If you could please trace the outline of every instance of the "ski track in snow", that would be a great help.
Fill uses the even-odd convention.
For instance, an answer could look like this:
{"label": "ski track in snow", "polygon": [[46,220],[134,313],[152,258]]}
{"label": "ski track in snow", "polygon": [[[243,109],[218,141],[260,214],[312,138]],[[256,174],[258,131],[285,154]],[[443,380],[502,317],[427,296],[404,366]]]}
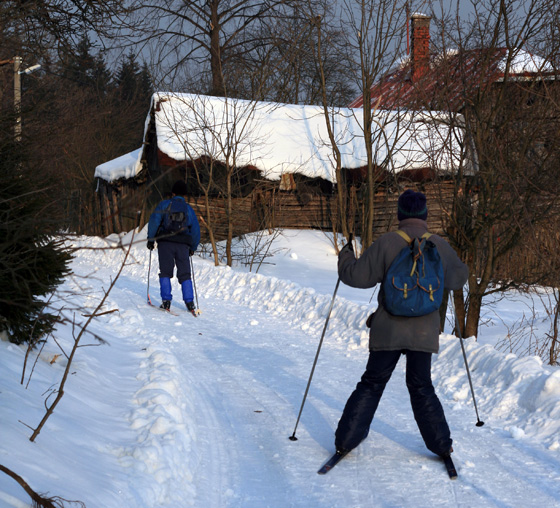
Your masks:
{"label": "ski track in snow", "polygon": [[[400,361],[380,403],[368,438],[328,474],[322,477],[315,473],[333,451],[335,427],[347,399],[361,375],[367,361],[366,307],[337,298],[294,443],[290,440],[332,296],[320,294],[289,281],[240,272],[195,258],[195,271],[201,315],[195,319],[176,300],[171,307],[181,314],[177,317],[149,307],[145,302],[148,253],[139,247],[134,249],[135,262],[126,267],[105,307],[121,311],[98,318],[100,327],[114,335],[103,338],[136,352],[138,368],[127,414],[128,431],[135,437],[125,446],[111,450],[122,467],[135,472],[121,494],[122,506],[140,507],[271,508],[300,507],[518,507],[517,501],[531,499],[535,506],[560,507],[560,462],[556,427],[536,441],[531,423],[538,424],[538,413],[527,423],[507,415],[512,405],[531,407],[543,392],[560,389],[560,376],[545,376],[537,364],[525,371],[536,378],[529,393],[521,394],[511,386],[507,373],[531,359],[521,360],[466,342],[479,408],[485,426],[478,429],[458,339],[442,335],[442,352],[434,360],[434,380],[452,430],[459,480],[450,482],[442,462],[425,449],[413,417],[404,380],[405,358]],[[94,274],[107,281],[122,252],[107,251],[101,264],[98,252],[79,252],[72,268],[79,274]],[[158,302],[157,265],[152,265],[151,296]],[[84,300],[94,305],[99,295],[88,295],[88,280],[81,280]],[[485,402],[495,400],[493,390],[503,390],[503,402],[493,409]],[[483,368],[483,362],[496,362],[495,369]]]}

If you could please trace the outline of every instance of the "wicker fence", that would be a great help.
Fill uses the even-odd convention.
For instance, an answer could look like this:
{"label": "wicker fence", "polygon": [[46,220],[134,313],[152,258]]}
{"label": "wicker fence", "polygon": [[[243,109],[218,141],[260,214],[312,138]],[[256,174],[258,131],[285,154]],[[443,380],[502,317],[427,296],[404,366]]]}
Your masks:
{"label": "wicker fence", "polygon": [[[332,232],[333,224],[338,224],[338,204],[336,195],[312,194],[302,196],[298,193],[275,191],[256,192],[248,197],[232,199],[232,218],[233,236],[269,228],[316,229]],[[428,225],[432,232],[443,233],[446,227],[447,210],[452,200],[453,186],[451,182],[435,182],[422,188],[428,199],[429,209]],[[203,197],[189,197],[188,201],[195,210],[203,225],[211,227],[218,241],[226,238],[228,225],[225,199],[212,199],[207,207]],[[374,230],[377,235],[397,228],[397,203],[399,192],[391,193],[380,191],[375,195],[374,208]],[[362,211],[359,202],[349,207],[355,224],[360,223]],[[203,239],[207,237],[203,227]]]}
{"label": "wicker fence", "polygon": [[[338,224],[338,207],[336,194],[286,192],[276,189],[256,190],[251,195],[232,199],[232,232],[234,237],[260,230],[277,228],[333,230],[333,224]],[[147,201],[145,187],[129,180],[130,184],[117,186],[101,184],[98,191],[100,215],[95,234],[107,235],[116,232],[127,231],[145,224],[157,200]],[[560,240],[560,228],[551,226],[537,232],[499,261],[494,273],[499,280],[535,281],[537,273],[542,273],[542,263],[550,261],[550,273],[559,272],[554,260]],[[424,185],[407,184],[408,188],[416,188],[426,194],[428,203],[428,227],[433,233],[445,234],[451,205],[453,201],[453,181],[433,181]],[[201,223],[202,241],[209,241],[208,228],[212,228],[215,240],[220,241],[227,238],[228,224],[225,199],[218,197],[210,198],[207,206],[203,196],[191,196],[186,199],[194,209]],[[397,200],[402,188],[391,190],[385,188],[376,193],[374,204],[374,239],[385,232],[397,229]],[[351,189],[349,199],[349,212],[356,226],[362,220],[363,204],[357,194]],[[555,283],[551,279],[542,283]]]}

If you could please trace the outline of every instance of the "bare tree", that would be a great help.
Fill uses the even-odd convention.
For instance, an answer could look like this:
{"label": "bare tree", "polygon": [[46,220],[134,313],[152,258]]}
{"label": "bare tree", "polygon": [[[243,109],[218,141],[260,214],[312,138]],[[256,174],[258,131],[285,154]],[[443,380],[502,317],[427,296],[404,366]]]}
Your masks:
{"label": "bare tree", "polygon": [[270,43],[271,38],[270,31],[260,29],[272,24],[276,16],[292,16],[292,6],[296,0],[260,0],[256,1],[242,0],[234,2],[223,0],[213,0],[207,1],[197,0],[186,2],[178,0],[143,0],[133,4],[131,20],[135,30],[120,34],[128,37],[132,43],[150,47],[154,54],[154,59],[160,66],[168,84],[176,81],[178,72],[184,76],[196,74],[200,84],[200,77],[206,73],[210,76],[206,90],[198,90],[217,96],[230,95],[228,73],[235,73],[235,68],[230,65],[234,60],[254,52]]}
{"label": "bare tree", "polygon": [[560,289],[554,287],[553,294],[553,304],[551,314],[551,328],[549,333],[547,336],[549,340],[548,359],[550,365],[558,365],[560,356]]}
{"label": "bare tree", "polygon": [[376,158],[375,149],[376,140],[383,130],[383,126],[376,125],[374,117],[376,107],[371,107],[371,90],[373,85],[396,61],[404,31],[403,29],[406,13],[404,2],[389,0],[377,0],[373,2],[362,0],[345,0],[345,13],[349,20],[347,36],[349,58],[354,59],[355,78],[363,99],[362,116],[363,134],[367,157],[367,189],[365,215],[363,219],[362,242],[362,249],[366,249],[373,242],[374,226],[374,201],[378,180],[379,162]]}
{"label": "bare tree", "polygon": [[[315,14],[312,10],[309,15],[310,21],[316,32],[316,44],[312,45],[315,64],[319,80],[320,101],[323,108],[330,145],[332,148],[332,155],[337,185],[337,206],[336,215],[333,219],[333,233],[336,235],[339,230],[345,238],[349,239],[350,232],[347,202],[347,194],[342,169],[342,157],[333,128],[333,120],[331,114],[335,111],[330,107],[327,88],[326,73],[325,69],[327,52],[323,46],[323,20],[327,9],[323,8],[321,13]],[[335,241],[335,247],[339,243]]]}
{"label": "bare tree", "polygon": [[[75,45],[88,33],[95,33],[101,36],[109,36],[109,29],[113,24],[118,22],[127,11],[125,0],[35,0],[33,1],[6,1],[0,3],[0,33],[25,53],[32,55],[36,58],[40,55],[44,55],[54,48],[67,48]],[[4,44],[2,50],[7,50]]]}
{"label": "bare tree", "polygon": [[[251,82],[243,87],[243,97],[253,99],[295,104],[322,104],[324,87],[330,106],[346,106],[356,94],[352,81],[348,79],[348,68],[344,45],[344,29],[340,24],[338,8],[334,0],[300,0],[297,4],[293,4],[293,15],[277,17],[272,25],[263,26],[262,40],[271,42],[267,45],[262,45],[255,51],[241,59],[235,59],[235,65],[241,82]],[[319,21],[321,30],[321,51],[322,71],[318,69],[316,52],[319,34],[316,27]]]}
{"label": "bare tree", "polygon": [[10,469],[0,464],[0,471],[11,477],[13,479],[22,487],[29,496],[33,502],[33,508],[63,508],[68,503],[77,505],[80,507],[85,508],[84,502],[76,501],[71,501],[55,496],[48,497],[45,495],[41,495],[34,491],[26,481],[19,475]]}
{"label": "bare tree", "polygon": [[218,254],[213,233],[214,220],[212,214],[211,199],[223,198],[227,226],[226,239],[226,253],[228,266],[232,264],[231,246],[233,238],[236,213],[234,206],[234,198],[244,193],[244,187],[251,187],[251,174],[256,174],[256,170],[245,167],[250,163],[253,152],[257,149],[259,144],[267,144],[267,139],[259,139],[258,132],[260,127],[255,118],[256,108],[275,108],[272,104],[252,101],[223,98],[219,99],[187,94],[173,94],[160,103],[160,117],[165,126],[180,144],[182,160],[188,161],[188,165],[193,168],[198,186],[204,194],[206,215],[202,222],[207,227],[212,241],[215,260],[218,264]]}
{"label": "bare tree", "polygon": [[226,203],[226,215],[228,227],[226,246],[227,265],[231,266],[233,261],[232,250],[234,216],[233,199],[235,191],[239,186],[240,170],[244,165],[242,161],[254,150],[256,143],[265,143],[265,140],[257,141],[259,137],[256,133],[259,127],[255,121],[254,114],[255,110],[260,107],[266,107],[254,101],[238,101],[226,99],[224,103],[223,118],[218,124],[221,128],[216,132],[215,145],[219,152],[221,158],[225,164],[225,190],[224,195]]}
{"label": "bare tree", "polygon": [[[439,109],[460,110],[469,142],[476,157],[474,174],[467,178],[461,172],[455,177],[456,189],[450,232],[457,247],[470,269],[466,307],[458,305],[464,327],[463,336],[477,336],[484,296],[519,285],[542,282],[547,273],[535,263],[515,253],[522,249],[529,251],[542,244],[547,223],[557,214],[560,176],[559,121],[557,74],[551,64],[559,58],[548,51],[546,61],[532,55],[533,48],[539,45],[548,28],[547,19],[550,13],[550,3],[539,0],[523,2],[487,0],[476,4],[474,19],[467,23],[446,22],[451,18],[442,15],[439,28],[441,56],[440,62],[434,71],[439,77],[440,93],[434,97]],[[519,262],[523,263],[523,272],[512,278],[512,271]],[[456,297],[461,300],[463,296],[457,292]]]}

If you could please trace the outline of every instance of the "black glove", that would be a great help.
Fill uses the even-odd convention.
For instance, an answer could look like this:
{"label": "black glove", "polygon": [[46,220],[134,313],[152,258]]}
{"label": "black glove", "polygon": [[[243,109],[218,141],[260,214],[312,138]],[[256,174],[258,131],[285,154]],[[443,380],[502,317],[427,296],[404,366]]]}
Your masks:
{"label": "black glove", "polygon": [[148,241],[147,243],[147,247],[151,252],[154,248],[154,241]]}
{"label": "black glove", "polygon": [[189,250],[189,255],[192,256],[194,255],[195,251],[193,250]]}

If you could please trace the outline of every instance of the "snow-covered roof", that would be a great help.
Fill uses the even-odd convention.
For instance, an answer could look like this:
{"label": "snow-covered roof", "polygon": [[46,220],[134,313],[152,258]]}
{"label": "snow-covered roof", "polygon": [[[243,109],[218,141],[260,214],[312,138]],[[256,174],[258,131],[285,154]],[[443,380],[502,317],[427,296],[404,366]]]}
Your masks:
{"label": "snow-covered roof", "polygon": [[[284,173],[298,173],[310,177],[320,177],[335,183],[335,165],[323,108],[318,106],[293,105],[222,98],[189,94],[155,93],[152,102],[159,150],[176,161],[193,160],[203,156],[237,167],[251,165],[262,171],[263,176],[271,180],[279,180]],[[376,164],[397,172],[407,169],[430,167],[451,172],[459,162],[454,155],[459,151],[457,140],[461,140],[462,132],[447,127],[449,116],[443,113],[378,111],[374,116],[373,131]],[[350,170],[367,165],[366,150],[364,146],[361,109],[331,108],[328,113],[342,158],[342,166]],[[110,181],[127,176],[140,169],[138,156],[136,166],[130,164],[123,168],[122,163],[133,160],[136,155],[129,154],[125,159],[120,158],[97,167],[95,175]]]}
{"label": "snow-covered roof", "polygon": [[131,178],[137,175],[141,168],[142,149],[138,149],[134,151],[102,164],[96,167],[94,176],[109,181],[117,180],[121,178]]}
{"label": "snow-covered roof", "polygon": [[[532,54],[527,51],[517,49],[512,52],[509,72],[512,74],[539,73],[554,72],[554,67],[550,62],[540,56]],[[505,72],[508,58],[508,52],[506,49],[504,56],[499,63],[499,68],[501,72]]]}

